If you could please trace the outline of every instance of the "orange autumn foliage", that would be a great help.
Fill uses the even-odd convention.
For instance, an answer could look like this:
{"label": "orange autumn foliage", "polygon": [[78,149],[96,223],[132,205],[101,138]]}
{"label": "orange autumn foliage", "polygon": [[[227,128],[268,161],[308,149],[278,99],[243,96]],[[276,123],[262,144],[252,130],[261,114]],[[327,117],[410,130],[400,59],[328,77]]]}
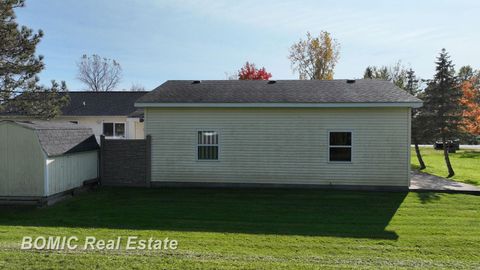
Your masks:
{"label": "orange autumn foliage", "polygon": [[476,135],[480,135],[480,106],[479,102],[480,98],[480,89],[474,86],[474,82],[475,78],[467,81],[462,82],[461,87],[463,92],[463,96],[460,101],[463,106],[465,106],[465,110],[463,112],[463,123],[466,131],[471,134]]}

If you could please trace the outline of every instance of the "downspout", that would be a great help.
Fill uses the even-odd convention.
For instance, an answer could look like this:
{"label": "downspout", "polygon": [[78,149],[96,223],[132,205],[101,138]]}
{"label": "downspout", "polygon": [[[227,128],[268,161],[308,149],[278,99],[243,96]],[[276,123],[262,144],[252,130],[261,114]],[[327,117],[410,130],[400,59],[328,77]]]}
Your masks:
{"label": "downspout", "polygon": [[408,108],[407,117],[408,117],[407,144],[407,157],[408,155],[407,162],[407,188],[409,188],[411,184],[411,114],[412,108]]}
{"label": "downspout", "polygon": [[44,197],[48,197],[49,195],[49,177],[48,160],[48,156],[44,153],[45,162],[44,165]]}

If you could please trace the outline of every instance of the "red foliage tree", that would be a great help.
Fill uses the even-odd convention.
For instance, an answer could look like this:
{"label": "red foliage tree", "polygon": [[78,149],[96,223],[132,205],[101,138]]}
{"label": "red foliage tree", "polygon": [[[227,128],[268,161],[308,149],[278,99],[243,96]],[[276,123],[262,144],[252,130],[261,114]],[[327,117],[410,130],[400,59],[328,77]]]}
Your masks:
{"label": "red foliage tree", "polygon": [[238,72],[238,79],[241,80],[269,80],[272,76],[272,74],[267,72],[265,68],[263,67],[259,69],[256,68],[255,64],[247,62],[246,63]]}
{"label": "red foliage tree", "polygon": [[475,135],[480,135],[480,105],[478,101],[480,100],[480,89],[474,85],[475,78],[471,78],[473,79],[467,80],[462,82],[461,87],[463,92],[463,96],[460,101],[465,108],[463,112],[463,123],[465,128],[468,133]]}

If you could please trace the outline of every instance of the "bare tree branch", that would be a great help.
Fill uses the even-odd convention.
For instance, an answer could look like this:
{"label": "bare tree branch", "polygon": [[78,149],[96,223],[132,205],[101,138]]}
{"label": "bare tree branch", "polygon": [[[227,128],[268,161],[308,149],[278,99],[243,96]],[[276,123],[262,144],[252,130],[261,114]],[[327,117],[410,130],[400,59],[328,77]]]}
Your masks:
{"label": "bare tree branch", "polygon": [[77,63],[78,70],[77,79],[86,85],[89,90],[94,91],[109,91],[113,89],[117,86],[121,79],[122,75],[122,70],[120,65],[117,61],[105,58],[100,57],[99,55],[93,54],[92,56],[82,55],[80,62]]}
{"label": "bare tree branch", "polygon": [[145,87],[142,85],[138,83],[133,83],[131,86],[130,91],[145,91]]}

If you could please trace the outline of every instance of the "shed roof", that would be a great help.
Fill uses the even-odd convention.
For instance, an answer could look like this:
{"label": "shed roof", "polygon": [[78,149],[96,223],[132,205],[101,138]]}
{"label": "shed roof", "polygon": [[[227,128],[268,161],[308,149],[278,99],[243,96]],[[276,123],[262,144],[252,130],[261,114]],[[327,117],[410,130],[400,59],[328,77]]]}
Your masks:
{"label": "shed roof", "polygon": [[136,106],[144,107],[154,104],[196,103],[201,104],[213,103],[232,104],[238,103],[247,104],[293,104],[297,103],[310,104],[341,103],[345,104],[352,103],[387,103],[422,104],[420,100],[388,81],[380,80],[363,79],[359,80],[279,80],[275,81],[249,80],[212,80],[202,81],[180,80],[168,81],[158,87],[137,100]]}
{"label": "shed roof", "polygon": [[4,120],[0,122],[10,122],[32,130],[36,133],[40,144],[47,156],[56,156],[66,154],[96,150],[100,148],[91,129],[80,125],[67,122],[32,121],[16,121]]}

